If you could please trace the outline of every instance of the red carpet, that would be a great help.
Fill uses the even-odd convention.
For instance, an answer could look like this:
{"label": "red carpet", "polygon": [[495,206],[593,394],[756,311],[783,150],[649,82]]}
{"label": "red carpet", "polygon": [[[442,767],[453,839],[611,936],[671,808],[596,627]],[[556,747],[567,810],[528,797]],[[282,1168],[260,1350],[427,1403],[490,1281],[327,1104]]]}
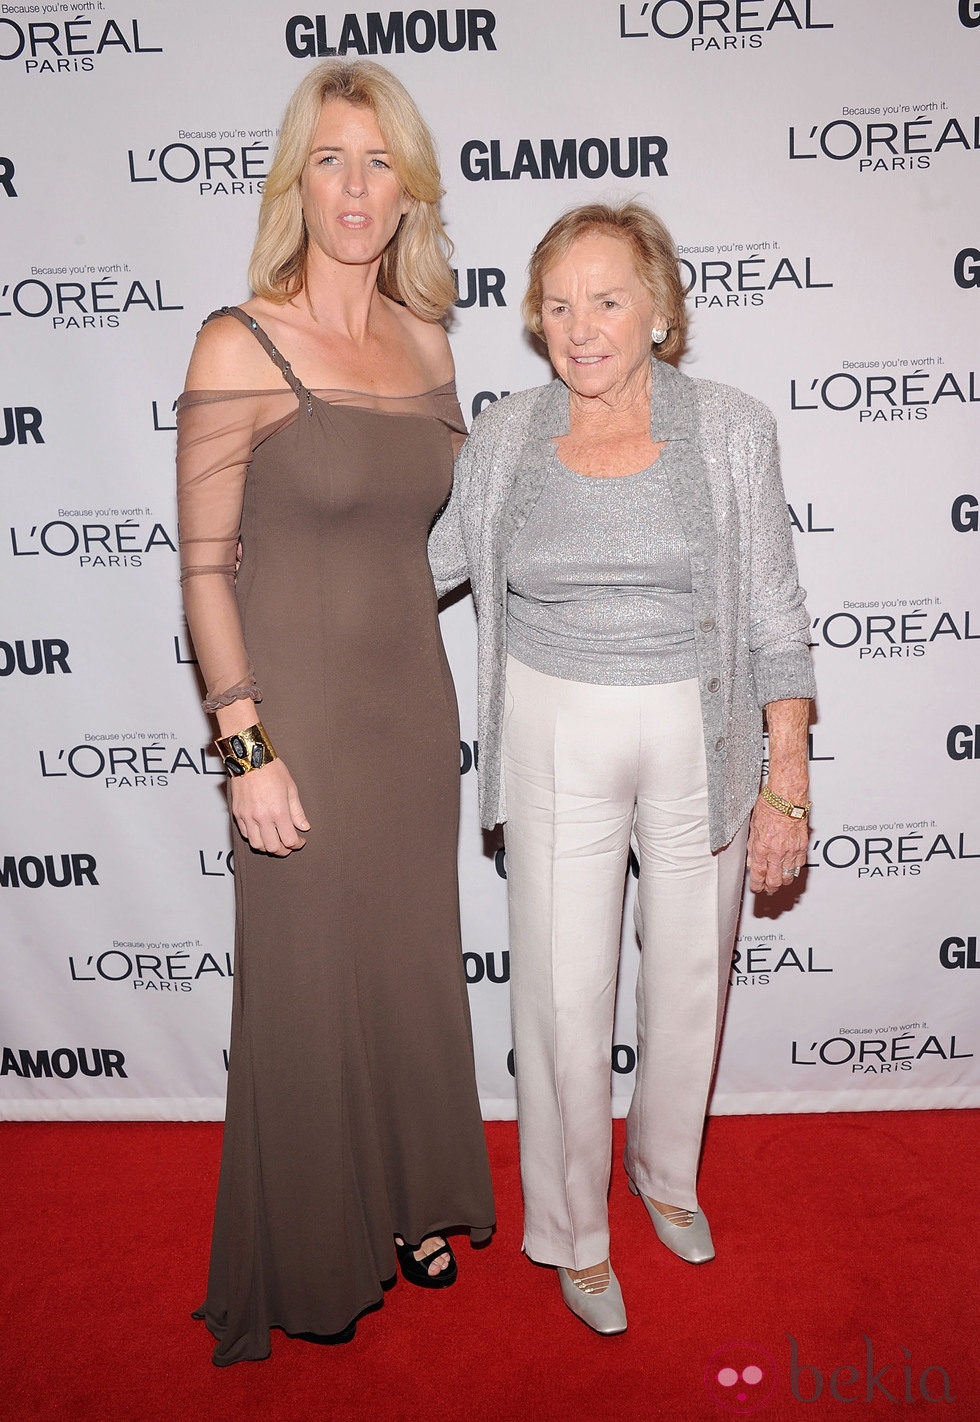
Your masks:
{"label": "red carpet", "polygon": [[[980,1344],[977,1337],[980,1112],[718,1118],[711,1121],[700,1192],[719,1252],[715,1263],[696,1269],[677,1260],[656,1241],[641,1205],[628,1194],[622,1169],[615,1169],[611,1197],[613,1256],[629,1311],[630,1331],[614,1340],[593,1336],[563,1308],[554,1274],[522,1258],[515,1126],[493,1122],[488,1129],[500,1224],[493,1245],[479,1252],[460,1247],[460,1281],[446,1292],[422,1292],[399,1281],[346,1347],[324,1348],[275,1334],[271,1359],[219,1371],[210,1364],[210,1335],[188,1315],[201,1300],[220,1137],[219,1126],[174,1124],[2,1124],[3,1245],[0,1416],[13,1422],[154,1422],[337,1419],[430,1419],[699,1422],[748,1414],[765,1422],[900,1415],[980,1420]],[[725,1363],[764,1365],[765,1378],[708,1394],[704,1375],[713,1353],[734,1342],[745,1347],[717,1357],[711,1376]]]}

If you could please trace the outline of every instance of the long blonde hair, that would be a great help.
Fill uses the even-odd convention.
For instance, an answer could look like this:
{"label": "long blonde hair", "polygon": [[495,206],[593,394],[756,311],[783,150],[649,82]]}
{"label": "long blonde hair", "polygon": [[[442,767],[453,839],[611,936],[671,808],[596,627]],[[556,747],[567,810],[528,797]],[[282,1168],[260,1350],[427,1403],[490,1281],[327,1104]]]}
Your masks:
{"label": "long blonde hair", "polygon": [[285,303],[304,288],[308,238],[299,187],[323,104],[332,98],[372,109],[398,179],[412,203],[383,254],[377,288],[424,320],[440,321],[454,302],[457,294],[449,259],[453,248],[439,217],[438,204],[443,194],[433,139],[413,100],[396,77],[372,60],[327,60],[307,73],[288,102],[260,208],[258,232],[249,267],[249,281],[254,293],[278,303]]}

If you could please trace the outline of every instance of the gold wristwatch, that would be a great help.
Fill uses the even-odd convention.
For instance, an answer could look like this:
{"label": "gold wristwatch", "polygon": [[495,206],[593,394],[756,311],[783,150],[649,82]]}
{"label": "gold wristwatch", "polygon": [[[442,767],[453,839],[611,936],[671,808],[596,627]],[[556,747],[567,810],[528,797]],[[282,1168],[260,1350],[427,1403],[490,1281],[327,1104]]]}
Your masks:
{"label": "gold wristwatch", "polygon": [[812,801],[808,801],[802,805],[794,803],[778,795],[767,785],[763,785],[760,792],[762,798],[770,805],[779,812],[794,820],[806,819],[812,806]]}

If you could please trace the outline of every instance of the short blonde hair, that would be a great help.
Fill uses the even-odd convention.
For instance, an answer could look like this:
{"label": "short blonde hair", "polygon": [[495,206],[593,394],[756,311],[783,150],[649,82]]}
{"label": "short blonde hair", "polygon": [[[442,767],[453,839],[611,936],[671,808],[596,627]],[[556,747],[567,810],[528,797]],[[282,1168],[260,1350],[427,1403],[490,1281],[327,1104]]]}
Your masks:
{"label": "short blonde hair", "polygon": [[542,298],[544,274],[558,261],[565,257],[579,238],[598,232],[619,238],[629,247],[637,274],[668,325],[668,334],[663,342],[653,347],[653,352],[660,359],[676,365],[686,346],[687,316],[684,285],[681,278],[675,244],[668,230],[650,209],[635,200],[616,207],[598,203],[581,206],[567,212],[554,223],[535,248],[528,265],[528,287],[522,303],[522,313],[526,325],[537,337],[542,335]]}
{"label": "short blonde hair", "polygon": [[369,60],[329,60],[313,68],[300,83],[287,105],[275,154],[265,185],[259,216],[258,232],[249,268],[249,280],[254,294],[282,304],[304,289],[308,240],[299,187],[324,102],[338,98],[373,111],[399,181],[412,203],[384,252],[378,278],[378,289],[425,320],[440,321],[457,298],[449,258],[453,248],[440,220],[437,206],[443,194],[433,138],[412,99],[398,79],[385,68]]}

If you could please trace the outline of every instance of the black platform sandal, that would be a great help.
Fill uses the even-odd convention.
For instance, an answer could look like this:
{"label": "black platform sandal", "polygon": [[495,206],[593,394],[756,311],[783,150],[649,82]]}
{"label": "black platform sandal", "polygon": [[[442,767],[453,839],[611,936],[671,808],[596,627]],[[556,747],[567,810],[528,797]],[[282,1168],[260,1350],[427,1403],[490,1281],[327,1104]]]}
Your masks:
{"label": "black platform sandal", "polygon": [[[405,1280],[419,1287],[436,1289],[448,1287],[456,1281],[458,1271],[455,1257],[448,1242],[421,1260],[414,1259],[414,1252],[422,1246],[396,1242],[395,1247],[401,1271]],[[448,1255],[450,1262],[446,1268],[434,1275],[428,1273],[429,1265],[443,1255]],[[433,1237],[427,1235],[422,1242]]]}

